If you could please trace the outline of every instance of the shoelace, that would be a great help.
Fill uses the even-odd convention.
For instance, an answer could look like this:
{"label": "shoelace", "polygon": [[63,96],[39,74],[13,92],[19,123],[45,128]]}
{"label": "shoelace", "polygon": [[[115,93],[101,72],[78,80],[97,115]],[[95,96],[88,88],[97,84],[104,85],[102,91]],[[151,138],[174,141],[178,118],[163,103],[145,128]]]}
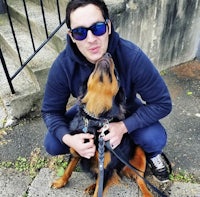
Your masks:
{"label": "shoelace", "polygon": [[155,156],[157,157],[151,158],[151,160],[156,168],[159,169],[165,168],[164,164],[163,163],[160,155]]}

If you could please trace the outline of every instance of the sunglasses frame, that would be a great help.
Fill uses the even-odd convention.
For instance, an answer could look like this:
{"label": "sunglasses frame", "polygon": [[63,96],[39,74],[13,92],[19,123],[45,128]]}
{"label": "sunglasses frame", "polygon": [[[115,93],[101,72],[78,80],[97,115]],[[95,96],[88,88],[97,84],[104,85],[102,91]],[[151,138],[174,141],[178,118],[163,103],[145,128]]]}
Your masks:
{"label": "sunglasses frame", "polygon": [[[72,36],[75,40],[81,41],[85,39],[86,39],[88,31],[89,30],[91,30],[92,34],[96,36],[100,36],[106,33],[106,26],[108,25],[109,19],[107,19],[103,22],[97,22],[92,25],[91,26],[87,28],[88,27],[79,27],[72,29],[69,30]],[[105,25],[105,30],[104,32],[99,34],[95,34],[94,30],[97,28],[94,28],[98,25],[101,25],[99,24],[104,25]],[[77,39],[76,35],[74,38],[74,31],[78,31],[75,33],[81,32],[82,34],[82,38]]]}

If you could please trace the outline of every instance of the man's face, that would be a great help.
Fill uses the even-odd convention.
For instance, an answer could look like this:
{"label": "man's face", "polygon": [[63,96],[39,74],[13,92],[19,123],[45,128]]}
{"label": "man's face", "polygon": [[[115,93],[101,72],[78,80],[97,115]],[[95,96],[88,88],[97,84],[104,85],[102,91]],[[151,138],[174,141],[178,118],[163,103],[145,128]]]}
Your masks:
{"label": "man's face", "polygon": [[[106,53],[108,47],[109,35],[111,32],[111,25],[109,20],[108,24],[109,28],[107,27],[106,33],[100,36],[96,36],[90,31],[92,30],[88,30],[87,35],[87,37],[83,40],[75,40],[72,36],[70,32],[69,33],[73,42],[76,43],[77,46],[79,50],[86,58],[89,62],[94,63]],[[70,19],[71,25],[71,29],[73,29],[79,27],[84,27],[88,28],[89,27],[97,22],[104,22],[105,20],[103,17],[101,10],[96,6],[92,4],[86,5],[88,6],[77,8],[75,11],[71,12]]]}

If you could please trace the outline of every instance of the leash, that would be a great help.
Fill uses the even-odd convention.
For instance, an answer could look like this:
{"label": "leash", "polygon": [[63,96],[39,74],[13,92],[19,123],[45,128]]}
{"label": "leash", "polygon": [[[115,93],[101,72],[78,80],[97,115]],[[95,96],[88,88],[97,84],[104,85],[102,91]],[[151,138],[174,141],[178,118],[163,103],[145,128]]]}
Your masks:
{"label": "leash", "polygon": [[98,197],[102,197],[103,195],[103,191],[104,175],[104,150],[105,142],[102,137],[99,137],[98,151],[99,155],[98,157],[99,163],[99,184],[98,193]]}
{"label": "leash", "polygon": [[145,178],[138,173],[139,170],[140,172],[140,170],[131,165],[126,159],[121,156],[123,155],[120,150],[119,148],[118,151],[119,153],[120,151],[120,156],[113,150],[111,146],[109,141],[105,142],[105,144],[106,148],[114,154],[120,161],[126,165],[136,173],[140,178],[144,180],[144,182],[148,185],[158,194],[162,197],[167,197],[167,195],[166,195],[157,188],[152,184]]}
{"label": "leash", "polygon": [[98,197],[102,197],[103,195],[103,191],[104,187],[103,189],[104,177],[104,154],[105,140],[104,142],[103,138],[105,135],[105,131],[107,131],[109,127],[109,122],[105,122],[105,124],[103,125],[101,134],[99,135],[98,142],[98,148],[99,158],[98,156],[99,164],[99,184],[98,193]]}

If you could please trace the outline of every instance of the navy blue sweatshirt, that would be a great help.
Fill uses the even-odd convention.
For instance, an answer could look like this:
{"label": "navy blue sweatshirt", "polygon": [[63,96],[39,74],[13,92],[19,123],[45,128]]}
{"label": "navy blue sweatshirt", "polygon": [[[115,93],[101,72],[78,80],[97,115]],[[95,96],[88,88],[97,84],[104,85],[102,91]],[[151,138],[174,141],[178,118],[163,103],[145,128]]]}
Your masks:
{"label": "navy blue sweatshirt", "polygon": [[[107,52],[111,54],[114,60],[115,65],[119,74],[120,84],[125,90],[127,115],[125,120],[123,121],[128,130],[129,133],[137,129],[145,127],[157,121],[170,113],[172,106],[169,93],[165,83],[157,70],[149,59],[138,46],[132,43],[119,37],[119,35],[113,30],[109,40],[109,44]],[[69,120],[67,120],[65,115],[66,111],[66,108],[70,95],[76,98],[79,96],[81,86],[88,78],[90,74],[94,69],[94,65],[87,61],[85,57],[79,52],[75,44],[70,39],[68,35],[67,37],[68,43],[66,47],[59,55],[54,62],[49,72],[42,107],[42,113],[44,121],[49,131],[54,135],[62,142],[62,137],[69,132],[68,125]],[[139,94],[145,104],[144,104],[135,96]]]}

